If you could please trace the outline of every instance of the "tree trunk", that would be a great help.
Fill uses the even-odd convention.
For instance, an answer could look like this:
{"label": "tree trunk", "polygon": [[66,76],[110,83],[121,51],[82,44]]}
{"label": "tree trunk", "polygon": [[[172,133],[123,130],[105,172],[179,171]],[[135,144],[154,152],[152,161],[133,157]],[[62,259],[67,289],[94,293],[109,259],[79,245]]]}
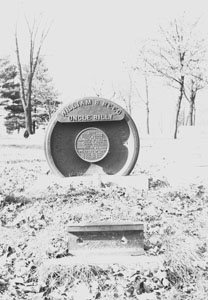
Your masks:
{"label": "tree trunk", "polygon": [[150,132],[149,119],[150,112],[149,105],[149,89],[147,76],[145,76],[145,83],[146,99],[146,117],[147,133],[149,136]]}
{"label": "tree trunk", "polygon": [[195,124],[196,120],[196,110],[195,105],[194,103],[193,116],[193,124],[195,127],[196,122]]}
{"label": "tree trunk", "polygon": [[193,123],[193,103],[190,103],[190,107],[189,110],[190,108],[189,115],[189,125],[191,126],[195,125]]}
{"label": "tree trunk", "polygon": [[26,107],[25,110],[25,128],[29,135],[32,134],[33,134],[32,121],[31,107],[30,105]]}
{"label": "tree trunk", "polygon": [[189,109],[189,124],[190,126],[194,126],[195,124],[195,120],[193,119],[195,119],[194,115],[195,109],[195,95],[192,95],[191,98]]}
{"label": "tree trunk", "polygon": [[35,134],[36,126],[36,121],[34,119],[32,122],[32,134]]}
{"label": "tree trunk", "polygon": [[177,104],[176,115],[175,124],[174,139],[177,139],[178,127],[179,123],[178,125],[179,116],[181,107],[181,104],[183,96],[183,89],[184,81],[184,77],[182,77],[180,89],[180,92]]}
{"label": "tree trunk", "polygon": [[130,99],[128,104],[127,108],[128,106],[127,110],[131,116],[132,114],[132,109],[130,101]]}
{"label": "tree trunk", "polygon": [[131,116],[132,114],[132,90],[133,86],[132,77],[129,73],[129,80],[130,84],[129,88],[128,103],[128,111]]}
{"label": "tree trunk", "polygon": [[178,122],[180,110],[182,98],[182,96],[180,95],[178,100],[176,114],[175,124],[174,139],[177,139],[178,127]]}
{"label": "tree trunk", "polygon": [[149,118],[150,112],[149,107],[147,102],[146,105],[146,120],[147,132],[148,136],[150,133]]}

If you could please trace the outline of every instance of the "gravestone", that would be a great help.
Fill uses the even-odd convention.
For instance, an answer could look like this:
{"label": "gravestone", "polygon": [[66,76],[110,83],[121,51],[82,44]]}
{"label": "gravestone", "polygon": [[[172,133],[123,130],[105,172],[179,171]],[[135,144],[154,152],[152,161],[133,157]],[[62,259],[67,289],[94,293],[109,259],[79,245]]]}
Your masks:
{"label": "gravestone", "polygon": [[[66,104],[55,113],[48,126],[45,138],[45,152],[48,163],[53,173],[62,177],[67,177],[78,176],[90,178],[84,175],[129,175],[136,163],[139,152],[139,137],[137,129],[130,115],[120,106],[109,100],[96,97],[87,97]],[[71,255],[69,263],[72,264],[72,258],[79,261],[84,257],[84,263],[92,263],[90,259],[95,262],[97,256],[97,263],[113,261],[119,257],[121,262],[130,257],[140,255],[144,253],[143,244],[143,224],[112,224],[106,223],[92,224],[74,224],[68,227],[69,235],[69,250]],[[65,178],[67,185],[72,178]],[[138,185],[138,178],[136,178],[136,185]],[[104,260],[103,256],[108,256]]]}
{"label": "gravestone", "polygon": [[139,151],[139,137],[137,129],[130,115],[120,106],[109,100],[97,97],[87,97],[66,104],[55,113],[48,126],[45,138],[45,152],[48,163],[53,173],[63,177],[92,175],[128,175],[134,167],[138,157]]}

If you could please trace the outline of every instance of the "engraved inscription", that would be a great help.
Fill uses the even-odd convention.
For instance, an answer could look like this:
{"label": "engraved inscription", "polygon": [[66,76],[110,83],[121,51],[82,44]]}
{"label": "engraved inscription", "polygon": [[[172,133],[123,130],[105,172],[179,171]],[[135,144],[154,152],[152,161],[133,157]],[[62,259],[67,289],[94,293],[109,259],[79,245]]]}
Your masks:
{"label": "engraved inscription", "polygon": [[75,122],[91,122],[114,121],[119,121],[124,119],[125,115],[125,111],[121,107],[109,100],[104,99],[100,98],[95,98],[84,98],[80,100],[75,101],[67,105],[58,113],[57,120],[62,123],[66,122],[70,123]]}
{"label": "engraved inscription", "polygon": [[111,120],[113,119],[113,115],[69,115],[68,118],[69,121],[72,122],[89,121],[98,121]]}
{"label": "engraved inscription", "polygon": [[85,106],[91,105],[93,104],[92,101],[93,100],[87,99],[83,100],[80,100],[76,102],[75,102],[71,105],[69,105],[63,109],[62,114],[64,117],[68,115],[68,113],[69,113],[74,110],[80,107]]}
{"label": "engraved inscription", "polygon": [[109,150],[109,141],[107,135],[101,130],[97,128],[92,127],[88,128],[87,128],[80,132],[76,138],[75,145],[75,150],[79,157],[85,161],[90,162],[97,162],[103,159],[107,154]]}
{"label": "engraved inscription", "polygon": [[100,105],[103,107],[105,107],[112,111],[114,113],[118,115],[120,115],[122,114],[122,110],[114,104],[110,103],[107,101],[102,101],[102,102],[97,100],[91,99],[83,99],[85,100],[80,100],[75,102],[72,104],[65,107],[62,112],[62,115],[65,117],[71,112],[75,110],[80,107],[85,106],[95,106]]}

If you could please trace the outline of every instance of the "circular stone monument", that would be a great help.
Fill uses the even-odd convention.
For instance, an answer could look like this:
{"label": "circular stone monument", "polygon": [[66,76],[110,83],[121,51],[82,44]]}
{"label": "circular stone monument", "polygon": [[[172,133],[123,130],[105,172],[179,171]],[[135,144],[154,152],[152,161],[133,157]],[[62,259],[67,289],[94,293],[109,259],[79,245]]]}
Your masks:
{"label": "circular stone monument", "polygon": [[94,97],[87,97],[67,104],[61,107],[54,115],[50,121],[46,132],[45,141],[45,154],[50,167],[53,173],[63,177],[101,174],[110,175],[128,175],[134,167],[138,157],[139,151],[139,138],[137,129],[131,117],[123,108],[111,101],[106,99]]}

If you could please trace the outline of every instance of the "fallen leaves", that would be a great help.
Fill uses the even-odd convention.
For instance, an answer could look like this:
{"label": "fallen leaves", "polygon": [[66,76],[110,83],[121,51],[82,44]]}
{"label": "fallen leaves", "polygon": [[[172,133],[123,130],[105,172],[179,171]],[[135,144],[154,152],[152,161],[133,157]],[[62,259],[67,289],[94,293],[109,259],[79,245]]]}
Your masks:
{"label": "fallen leaves", "polygon": [[[207,246],[208,218],[208,194],[205,185],[193,185],[186,189],[174,189],[170,187],[165,179],[151,178],[150,183],[150,190],[146,193],[133,189],[122,188],[115,184],[105,184],[95,187],[64,185],[57,183],[49,184],[45,190],[42,183],[43,193],[38,194],[38,186],[35,186],[35,180],[39,178],[39,184],[45,168],[43,161],[34,159],[26,162],[22,161],[6,164],[1,163],[0,202],[1,237],[0,244],[0,292],[3,299],[47,300],[128,299],[150,300],[175,299],[206,299],[206,290],[208,262]],[[67,226],[71,224],[78,224],[82,222],[120,222],[128,221],[143,222],[145,226],[145,245],[146,255],[158,257],[162,254],[164,258],[164,264],[156,267],[152,264],[146,269],[140,269],[136,266],[132,267],[124,267],[114,264],[103,269],[93,266],[83,267],[61,266],[48,269],[42,266],[45,259],[58,259],[70,255],[70,247],[67,236]],[[26,192],[28,187],[34,187],[33,194]],[[197,294],[196,290],[201,291],[201,295]]]}

